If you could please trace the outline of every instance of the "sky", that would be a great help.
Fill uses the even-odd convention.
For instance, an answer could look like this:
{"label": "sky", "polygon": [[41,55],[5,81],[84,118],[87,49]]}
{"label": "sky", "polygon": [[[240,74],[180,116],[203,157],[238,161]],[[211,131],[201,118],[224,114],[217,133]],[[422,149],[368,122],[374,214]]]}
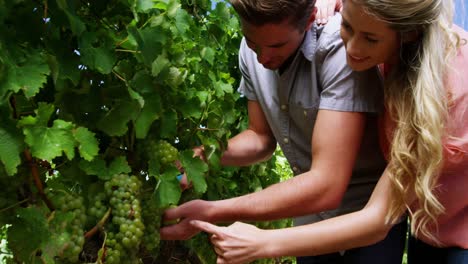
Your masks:
{"label": "sky", "polygon": [[455,0],[455,16],[454,20],[455,24],[459,25],[465,29],[466,30],[468,30],[468,0]]}

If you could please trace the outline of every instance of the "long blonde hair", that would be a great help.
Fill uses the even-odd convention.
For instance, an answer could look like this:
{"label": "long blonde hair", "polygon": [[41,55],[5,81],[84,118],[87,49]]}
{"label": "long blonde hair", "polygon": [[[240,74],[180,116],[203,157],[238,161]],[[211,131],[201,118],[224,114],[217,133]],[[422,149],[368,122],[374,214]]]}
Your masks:
{"label": "long blonde hair", "polygon": [[[439,202],[435,191],[440,170],[443,164],[443,141],[445,136],[445,126],[448,113],[448,104],[449,96],[446,89],[444,79],[448,63],[460,43],[460,39],[452,30],[453,4],[451,0],[352,0],[362,5],[367,12],[378,19],[387,23],[389,27],[399,32],[402,41],[400,51],[400,64],[394,67],[386,80],[385,89],[385,102],[388,113],[396,125],[393,136],[388,169],[392,183],[393,201],[387,216],[388,221],[395,222],[407,208],[410,212],[412,230],[416,235],[420,234],[438,242],[435,236],[429,231],[429,227],[435,225],[437,217],[444,212],[444,206]],[[412,212],[409,204],[414,197],[419,204],[418,209]]]}

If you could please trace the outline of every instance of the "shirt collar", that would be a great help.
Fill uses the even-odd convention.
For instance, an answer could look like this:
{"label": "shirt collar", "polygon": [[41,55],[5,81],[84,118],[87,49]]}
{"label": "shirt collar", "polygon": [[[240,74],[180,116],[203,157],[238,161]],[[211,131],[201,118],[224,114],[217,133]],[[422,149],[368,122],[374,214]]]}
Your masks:
{"label": "shirt collar", "polygon": [[314,57],[317,43],[317,27],[315,23],[314,23],[310,30],[307,31],[303,42],[300,49],[304,56],[307,60],[312,61]]}

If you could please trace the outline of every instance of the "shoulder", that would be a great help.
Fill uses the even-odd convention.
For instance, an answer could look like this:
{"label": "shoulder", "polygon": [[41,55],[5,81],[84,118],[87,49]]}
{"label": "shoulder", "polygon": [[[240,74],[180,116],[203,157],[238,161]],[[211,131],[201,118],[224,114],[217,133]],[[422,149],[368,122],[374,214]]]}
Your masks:
{"label": "shoulder", "polygon": [[[340,34],[341,20],[341,15],[339,14],[334,15],[325,26],[320,26],[314,25],[316,32],[317,41],[316,50],[317,59],[322,60],[324,56],[329,56],[331,52],[335,55],[337,50],[343,49],[344,53],[344,44],[341,38]],[[342,54],[338,55],[342,57]],[[344,64],[346,62],[343,60]]]}
{"label": "shoulder", "polygon": [[342,17],[340,13],[338,13],[331,17],[328,22],[323,28],[323,33],[327,35],[335,35],[340,33],[340,32]]}

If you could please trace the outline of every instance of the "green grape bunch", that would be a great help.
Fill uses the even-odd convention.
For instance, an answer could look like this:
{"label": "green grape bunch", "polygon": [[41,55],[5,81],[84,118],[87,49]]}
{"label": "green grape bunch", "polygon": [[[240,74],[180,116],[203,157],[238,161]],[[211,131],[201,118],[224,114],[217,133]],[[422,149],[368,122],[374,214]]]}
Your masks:
{"label": "green grape bunch", "polygon": [[82,252],[85,241],[84,235],[86,222],[87,220],[86,210],[83,197],[73,193],[63,190],[46,189],[45,191],[48,195],[56,207],[56,213],[71,214],[71,221],[58,222],[55,228],[56,232],[64,233],[68,233],[70,237],[69,241],[63,245],[62,252],[59,257],[71,263],[78,263],[80,253]]}
{"label": "green grape bunch", "polygon": [[156,201],[149,196],[142,199],[142,206],[144,210],[142,212],[142,218],[145,225],[145,232],[142,239],[142,245],[149,253],[157,254],[160,244],[160,236],[159,229],[161,225],[161,217],[163,212],[158,208]]}
{"label": "green grape bunch", "polygon": [[124,174],[113,175],[111,180],[105,183],[105,194],[109,197],[109,201],[112,211],[112,219],[107,231],[108,237],[106,243],[106,263],[121,263],[120,261],[124,259],[129,261],[135,259],[145,230],[144,224],[142,220],[142,215],[141,204],[139,194],[142,184],[140,180],[135,176],[131,176]]}
{"label": "green grape bunch", "polygon": [[160,140],[156,141],[150,140],[147,146],[148,156],[151,158],[155,158],[153,159],[158,160],[161,165],[166,166],[170,164],[175,162],[178,158],[178,150],[168,142],[165,140]]}

